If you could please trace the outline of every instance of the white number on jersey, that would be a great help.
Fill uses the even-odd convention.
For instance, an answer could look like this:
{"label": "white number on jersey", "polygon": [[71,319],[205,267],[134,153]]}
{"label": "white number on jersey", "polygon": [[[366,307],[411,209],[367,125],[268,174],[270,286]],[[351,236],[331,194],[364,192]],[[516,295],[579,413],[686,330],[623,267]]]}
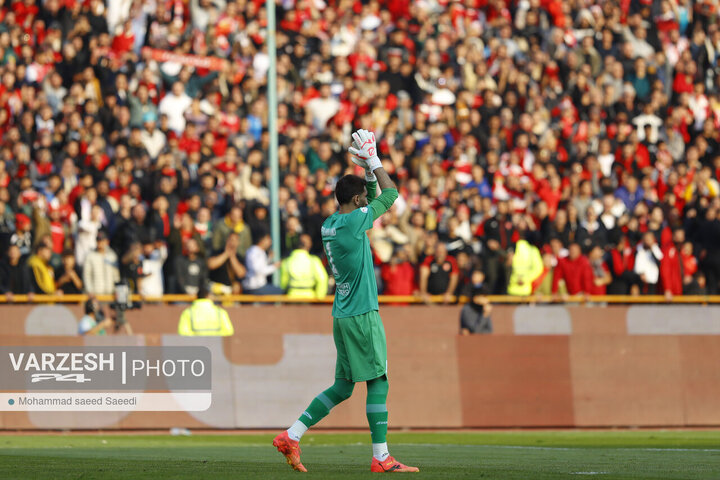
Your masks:
{"label": "white number on jersey", "polygon": [[325,245],[326,249],[326,253],[333,275],[336,279],[339,275],[333,259],[331,249],[331,244],[329,240]]}

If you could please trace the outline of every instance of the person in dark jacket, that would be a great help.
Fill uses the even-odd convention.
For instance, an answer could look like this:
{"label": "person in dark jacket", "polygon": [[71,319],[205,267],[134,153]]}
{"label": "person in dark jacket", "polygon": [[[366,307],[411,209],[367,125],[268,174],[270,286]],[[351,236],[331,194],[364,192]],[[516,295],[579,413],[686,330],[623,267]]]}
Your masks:
{"label": "person in dark jacket", "polygon": [[498,294],[504,294],[506,289],[507,277],[504,265],[508,250],[512,245],[515,234],[509,211],[509,205],[507,201],[498,201],[496,215],[490,218],[484,223],[476,234],[484,237],[483,262],[487,276],[486,282],[491,293]]}
{"label": "person in dark jacket", "polygon": [[490,314],[492,310],[492,306],[487,297],[487,289],[484,283],[485,276],[481,268],[476,267],[471,274],[471,280],[463,293],[469,297],[469,301],[462,307],[460,318],[460,330],[463,335],[472,334],[477,334],[492,333],[492,325]]}
{"label": "person in dark jacket", "polygon": [[186,242],[186,254],[175,257],[176,264],[175,269],[177,276],[177,280],[180,293],[189,294],[197,294],[201,286],[206,285],[208,278],[208,270],[207,261],[201,251],[199,242],[193,237],[189,237]]}
{"label": "person in dark jacket", "polygon": [[717,210],[712,207],[707,209],[704,220],[701,224],[698,234],[698,239],[700,246],[700,252],[701,266],[707,281],[707,291],[709,295],[714,295],[720,292],[720,242],[717,241],[720,236],[720,221]]}
{"label": "person in dark jacket", "polygon": [[22,255],[20,249],[17,245],[10,245],[7,256],[0,264],[0,290],[4,295],[21,294],[33,293],[30,271],[25,262],[21,260]]}
{"label": "person in dark jacket", "polygon": [[62,265],[55,269],[55,278],[56,288],[66,294],[81,294],[83,289],[82,274],[77,265],[74,253],[72,250],[64,250],[62,257]]}

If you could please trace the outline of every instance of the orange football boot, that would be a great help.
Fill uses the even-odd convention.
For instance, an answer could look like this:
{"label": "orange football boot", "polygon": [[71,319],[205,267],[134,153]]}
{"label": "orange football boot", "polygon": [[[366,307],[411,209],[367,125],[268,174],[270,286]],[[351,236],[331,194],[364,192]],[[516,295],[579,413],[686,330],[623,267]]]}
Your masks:
{"label": "orange football boot", "polygon": [[289,438],[287,431],[284,431],[273,439],[273,446],[277,447],[277,450],[285,456],[288,464],[296,471],[307,472],[307,470],[301,462],[300,458],[301,450],[299,446],[299,442]]}
{"label": "orange football boot", "polygon": [[380,461],[373,457],[371,465],[371,472],[385,472],[389,473],[393,472],[400,473],[419,472],[419,468],[415,467],[407,466],[397,461],[392,456],[388,456],[384,461]]}

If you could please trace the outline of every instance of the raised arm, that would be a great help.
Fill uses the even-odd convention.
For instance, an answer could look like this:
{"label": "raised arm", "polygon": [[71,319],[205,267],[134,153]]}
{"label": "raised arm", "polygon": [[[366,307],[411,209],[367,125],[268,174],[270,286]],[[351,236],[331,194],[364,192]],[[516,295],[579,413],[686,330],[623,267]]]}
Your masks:
{"label": "raised arm", "polygon": [[214,270],[221,267],[228,259],[229,255],[227,250],[224,250],[223,252],[215,256],[208,257],[207,264],[209,269]]}
{"label": "raised arm", "polygon": [[378,180],[378,185],[381,190],[381,194],[372,200],[369,205],[373,212],[374,219],[378,218],[390,208],[398,196],[398,192],[394,184],[383,167],[379,167],[374,172]]}
{"label": "raised arm", "polygon": [[[374,220],[376,219],[388,210],[392,205],[398,196],[397,188],[383,167],[377,153],[376,139],[374,133],[361,129],[352,134],[353,139],[351,147],[348,149],[352,156],[352,161],[366,170],[366,179],[371,186],[368,190],[368,197],[373,199],[368,206],[372,207]],[[374,181],[377,180],[377,185],[380,189],[381,193],[378,197],[374,198]],[[372,189],[373,195],[369,195]]]}
{"label": "raised arm", "polygon": [[383,167],[379,167],[373,172],[377,179],[378,185],[381,191],[381,193],[388,189],[393,189],[397,191],[396,185],[394,183],[390,178],[388,174]]}

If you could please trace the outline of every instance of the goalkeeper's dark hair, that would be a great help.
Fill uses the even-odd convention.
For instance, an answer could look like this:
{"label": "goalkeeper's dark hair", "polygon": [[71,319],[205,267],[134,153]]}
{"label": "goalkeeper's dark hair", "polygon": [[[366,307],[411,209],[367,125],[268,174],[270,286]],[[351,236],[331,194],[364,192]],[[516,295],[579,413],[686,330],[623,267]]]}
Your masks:
{"label": "goalkeeper's dark hair", "polygon": [[365,179],[355,175],[346,175],[339,179],[335,187],[335,197],[340,205],[344,205],[350,203],[355,195],[362,195],[366,186],[366,181]]}

